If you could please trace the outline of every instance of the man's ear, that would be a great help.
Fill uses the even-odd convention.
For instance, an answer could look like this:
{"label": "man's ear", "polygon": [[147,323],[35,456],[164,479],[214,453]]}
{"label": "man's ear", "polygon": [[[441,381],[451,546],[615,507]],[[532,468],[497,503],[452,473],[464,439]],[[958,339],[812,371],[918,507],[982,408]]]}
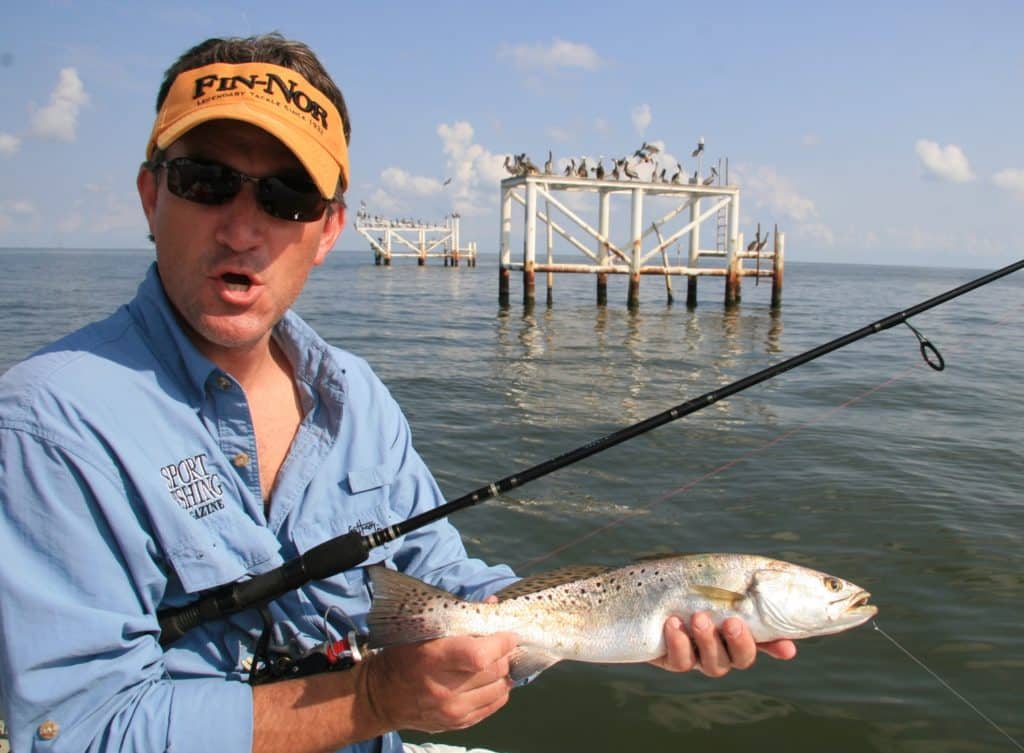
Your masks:
{"label": "man's ear", "polygon": [[313,263],[319,265],[325,260],[332,249],[344,226],[346,217],[344,205],[336,204],[334,210],[327,213],[323,230],[321,236],[317,254]]}
{"label": "man's ear", "polygon": [[144,164],[140,166],[137,178],[137,188],[144,212],[152,235],[158,192],[158,182],[156,173]]}

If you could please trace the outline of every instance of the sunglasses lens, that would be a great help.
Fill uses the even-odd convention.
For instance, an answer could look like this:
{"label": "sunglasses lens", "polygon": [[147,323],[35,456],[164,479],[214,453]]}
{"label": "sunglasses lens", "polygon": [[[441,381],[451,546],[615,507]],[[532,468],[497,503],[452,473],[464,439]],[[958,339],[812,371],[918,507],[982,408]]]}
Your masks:
{"label": "sunglasses lens", "polygon": [[241,187],[241,175],[230,168],[214,163],[204,163],[185,158],[179,158],[166,162],[168,189],[178,197],[201,204],[214,205],[225,203],[237,195]]}
{"label": "sunglasses lens", "polygon": [[260,204],[268,214],[281,219],[303,222],[311,222],[321,218],[329,202],[321,196],[315,184],[305,178],[280,176],[260,179],[258,188]]}
{"label": "sunglasses lens", "polygon": [[329,204],[320,194],[315,184],[304,175],[290,175],[274,176],[256,179],[248,177],[230,167],[216,163],[207,163],[183,157],[166,161],[168,190],[176,196],[199,204],[216,205],[226,203],[239,193],[243,180],[256,182],[259,205],[273,217],[291,221],[310,222],[320,219]]}

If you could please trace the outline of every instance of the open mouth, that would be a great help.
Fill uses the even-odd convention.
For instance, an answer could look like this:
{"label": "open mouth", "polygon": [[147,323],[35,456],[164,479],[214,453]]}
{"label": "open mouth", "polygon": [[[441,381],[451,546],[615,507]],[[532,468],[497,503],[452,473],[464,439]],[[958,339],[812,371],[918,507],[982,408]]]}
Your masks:
{"label": "open mouth", "polygon": [[848,610],[869,610],[873,612],[877,612],[877,607],[868,603],[871,595],[869,592],[863,591],[854,596],[849,603]]}
{"label": "open mouth", "polygon": [[221,275],[222,280],[230,290],[245,292],[249,290],[252,285],[252,279],[246,275],[232,272],[228,272]]}

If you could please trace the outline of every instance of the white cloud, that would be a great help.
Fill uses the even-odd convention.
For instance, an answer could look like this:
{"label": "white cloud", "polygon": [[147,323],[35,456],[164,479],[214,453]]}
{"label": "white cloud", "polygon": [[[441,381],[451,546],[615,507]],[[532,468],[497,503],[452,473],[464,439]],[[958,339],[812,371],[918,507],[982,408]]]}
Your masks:
{"label": "white cloud", "polygon": [[756,207],[764,207],[772,212],[794,221],[809,224],[817,215],[817,209],[813,201],[801,195],[789,181],[778,174],[774,167],[766,166],[755,167],[747,166],[735,167],[735,179],[744,189],[744,196],[753,201]]}
{"label": "white cloud", "polygon": [[1024,198],[1024,169],[1014,168],[1007,168],[998,172],[993,176],[992,180],[995,185],[1000,188],[1017,194],[1020,198]]}
{"label": "white cloud", "polygon": [[642,104],[632,109],[631,118],[634,127],[639,134],[642,134],[650,124],[652,120],[652,114],[650,105],[646,104]]}
{"label": "white cloud", "polygon": [[32,118],[32,130],[35,135],[44,138],[51,138],[69,142],[74,141],[79,111],[89,100],[83,84],[74,68],[63,68],[58,83],[50,96],[50,103],[35,112]]}
{"label": "white cloud", "polygon": [[596,71],[605,64],[594,49],[585,44],[569,42],[556,38],[550,45],[538,44],[501,45],[498,52],[499,58],[510,58],[517,67],[524,69],[544,69],[549,71],[561,68],[579,69],[589,71]]}
{"label": "white cloud", "polygon": [[381,182],[384,189],[393,192],[422,197],[429,196],[439,193],[442,189],[441,181],[427,177],[415,176],[398,167],[389,167],[381,172]]}
{"label": "white cloud", "polygon": [[478,215],[492,210],[497,198],[497,184],[508,175],[503,166],[504,156],[492,153],[479,144],[473,143],[474,131],[470,123],[463,121],[458,121],[450,125],[442,123],[437,127],[437,134],[441,138],[443,150],[447,157],[447,174],[453,179],[449,187],[455,210],[464,215]]}
{"label": "white cloud", "polygon": [[27,200],[0,200],[0,231],[21,230],[37,227],[39,216],[37,210],[33,203]]}
{"label": "white cloud", "polygon": [[20,147],[20,139],[17,137],[6,133],[0,132],[0,155],[9,156],[17,152]]}
{"label": "white cloud", "polygon": [[959,146],[952,144],[942,146],[936,142],[924,139],[920,139],[915,146],[915,150],[923,165],[930,174],[942,180],[959,183],[971,181],[975,177],[971,170],[966,156]]}

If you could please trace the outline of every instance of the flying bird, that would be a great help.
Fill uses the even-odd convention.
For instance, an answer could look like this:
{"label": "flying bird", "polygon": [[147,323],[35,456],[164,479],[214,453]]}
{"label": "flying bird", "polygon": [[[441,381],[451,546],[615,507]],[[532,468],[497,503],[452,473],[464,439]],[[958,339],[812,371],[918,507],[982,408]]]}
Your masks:
{"label": "flying bird", "polygon": [[702,136],[698,141],[698,144],[695,150],[691,153],[691,157],[695,158],[704,151],[704,140]]}

